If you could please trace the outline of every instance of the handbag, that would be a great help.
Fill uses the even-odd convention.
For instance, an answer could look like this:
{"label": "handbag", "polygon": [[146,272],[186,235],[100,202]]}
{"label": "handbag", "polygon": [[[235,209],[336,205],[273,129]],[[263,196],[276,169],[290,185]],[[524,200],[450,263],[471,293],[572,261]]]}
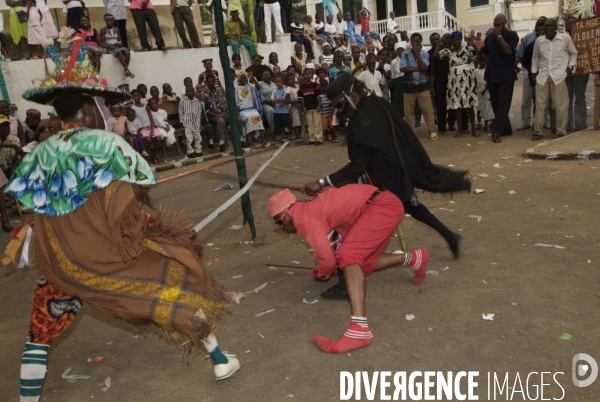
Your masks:
{"label": "handbag", "polygon": [[24,12],[21,7],[18,8],[21,10],[16,10],[15,8],[16,15],[20,23],[27,22],[28,20],[25,10]]}

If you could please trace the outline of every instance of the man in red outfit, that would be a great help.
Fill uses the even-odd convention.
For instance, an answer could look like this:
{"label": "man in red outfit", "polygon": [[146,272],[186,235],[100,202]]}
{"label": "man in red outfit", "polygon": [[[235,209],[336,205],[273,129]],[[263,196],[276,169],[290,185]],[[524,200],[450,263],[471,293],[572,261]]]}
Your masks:
{"label": "man in red outfit", "polygon": [[[313,339],[319,348],[328,353],[343,353],[371,344],[373,337],[367,322],[365,303],[366,290],[365,277],[378,270],[398,265],[408,266],[415,272],[413,283],[419,286],[425,279],[429,253],[424,248],[401,255],[382,253],[404,215],[403,205],[393,193],[366,184],[349,184],[339,188],[329,187],[312,199],[298,200],[288,188],[279,192],[268,201],[269,211],[276,224],[288,233],[298,233],[305,237],[308,242],[313,248],[318,265],[313,272],[313,277],[328,280],[334,275],[338,267],[344,271],[351,310],[351,322],[344,336],[338,342],[318,335]],[[330,245],[328,235],[333,229],[343,237],[343,242],[335,254]]]}

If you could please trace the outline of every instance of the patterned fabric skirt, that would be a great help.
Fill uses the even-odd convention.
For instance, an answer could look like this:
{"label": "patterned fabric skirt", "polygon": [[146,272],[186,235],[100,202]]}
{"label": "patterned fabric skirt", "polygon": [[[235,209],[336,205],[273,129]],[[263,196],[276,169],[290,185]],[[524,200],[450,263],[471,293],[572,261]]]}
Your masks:
{"label": "patterned fabric skirt", "polygon": [[253,108],[244,108],[240,109],[240,115],[239,113],[240,118],[246,129],[246,133],[250,133],[257,130],[264,130],[264,126],[262,122],[262,119],[256,108],[252,107]]}
{"label": "patterned fabric skirt", "polygon": [[475,80],[474,82],[472,71],[470,70],[465,71],[457,68],[450,68],[449,79],[447,94],[447,109],[452,110],[475,107],[478,107],[478,101],[475,89]]}

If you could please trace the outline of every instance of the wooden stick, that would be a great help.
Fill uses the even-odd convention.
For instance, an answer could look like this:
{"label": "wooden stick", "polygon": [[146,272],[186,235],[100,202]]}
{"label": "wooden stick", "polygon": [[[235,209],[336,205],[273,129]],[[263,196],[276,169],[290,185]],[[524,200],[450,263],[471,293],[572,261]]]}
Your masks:
{"label": "wooden stick", "polygon": [[265,264],[265,266],[281,267],[288,268],[304,269],[308,269],[312,270],[316,268],[308,267],[296,266],[277,264]]}
{"label": "wooden stick", "polygon": [[402,250],[406,253],[408,250],[407,244],[405,240],[405,238],[401,225],[399,224],[396,229],[398,234],[401,245]]}

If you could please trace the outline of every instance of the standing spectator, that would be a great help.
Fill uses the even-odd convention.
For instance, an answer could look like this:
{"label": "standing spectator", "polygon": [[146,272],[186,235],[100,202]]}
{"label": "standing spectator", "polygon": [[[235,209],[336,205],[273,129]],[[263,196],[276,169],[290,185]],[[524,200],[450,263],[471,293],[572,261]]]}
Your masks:
{"label": "standing spectator", "polygon": [[274,128],[273,132],[276,145],[279,145],[281,138],[281,134],[285,134],[287,131],[288,140],[293,139],[292,134],[292,123],[290,117],[289,103],[286,100],[286,91],[283,85],[283,77],[280,75],[275,75],[274,82],[277,88],[272,94],[274,121]]}
{"label": "standing spectator", "polygon": [[388,49],[383,48],[376,57],[378,60],[376,66],[377,71],[381,72],[382,79],[382,83],[383,87],[381,89],[382,97],[389,102],[391,101],[390,96],[390,85],[392,84],[391,77],[391,67],[388,62]]}
{"label": "standing spectator", "polygon": [[[517,128],[517,130],[525,130],[531,128],[531,121],[533,101],[534,101],[533,88],[526,79],[523,80],[522,103],[521,109],[522,123]],[[537,36],[534,28],[534,31],[529,33],[522,38],[520,46],[517,52],[518,61],[523,65],[524,53],[527,46],[537,40]],[[536,22],[536,26],[540,26],[538,24],[544,24],[547,18],[544,16],[540,16]]]}
{"label": "standing spectator", "polygon": [[48,38],[58,38],[58,32],[50,11],[45,1],[46,0],[36,0],[35,5],[41,13],[43,17],[41,23],[45,31],[45,36]]}
{"label": "standing spectator", "polygon": [[303,73],[304,75],[304,83],[300,85],[298,96],[301,100],[303,112],[307,116],[308,126],[309,145],[322,145],[323,138],[321,110],[321,104],[319,96],[321,93],[320,86],[316,83],[312,81],[312,71],[309,69],[305,69]]}
{"label": "standing spectator", "polygon": [[511,104],[514,87],[514,83],[517,79],[515,68],[515,55],[514,50],[518,44],[519,38],[516,32],[506,29],[507,17],[503,14],[499,14],[495,16],[493,24],[494,28],[491,34],[486,38],[482,53],[487,56],[485,76],[494,112],[495,117],[492,134],[492,139],[494,143],[501,143],[500,135],[512,135],[512,128],[508,116]]}
{"label": "standing spectator", "polygon": [[268,71],[272,77],[272,71],[269,67],[269,66],[262,64],[264,57],[260,55],[256,55],[253,59],[253,65],[249,67],[251,67],[253,75],[258,81],[262,81],[263,73],[266,71]]}
{"label": "standing spectator", "polygon": [[221,88],[217,88],[215,84],[215,75],[208,75],[206,78],[206,83],[207,87],[203,92],[203,97],[208,107],[207,113],[208,119],[211,124],[216,124],[217,128],[217,132],[219,139],[220,152],[224,152],[227,148],[225,144],[225,138],[227,131],[227,123],[229,120],[226,97],[224,92]]}
{"label": "standing spectator", "polygon": [[363,83],[366,89],[376,96],[382,97],[382,88],[385,81],[380,71],[376,70],[377,56],[371,55],[367,58],[367,62],[366,64],[367,68],[358,75],[357,79]]}
{"label": "standing spectator", "polygon": [[447,108],[455,110],[457,119],[458,131],[455,137],[459,138],[463,136],[462,111],[466,109],[471,123],[471,132],[473,137],[480,137],[480,134],[476,131],[474,110],[478,105],[478,100],[475,88],[475,82],[471,68],[474,60],[481,58],[479,51],[473,45],[471,38],[466,38],[467,48],[462,47],[463,34],[459,31],[455,31],[450,36],[452,49],[442,49],[439,40],[437,43],[434,54],[434,58],[448,59],[450,69],[448,79],[448,89],[446,93],[446,98]]}
{"label": "standing spectator", "polygon": [[336,79],[337,75],[340,71],[344,71],[350,73],[351,73],[351,68],[343,63],[344,59],[344,52],[340,50],[336,50],[334,54],[333,60],[333,64],[331,66],[329,70],[329,77],[331,81]]}
{"label": "standing spectator", "polygon": [[362,7],[364,8],[360,11],[361,34],[364,38],[365,37],[369,35],[378,40],[380,39],[380,37],[378,33],[374,31],[371,31],[370,26],[370,13],[366,7]]}
{"label": "standing spectator", "polygon": [[271,81],[272,75],[269,70],[262,71],[262,79],[260,82],[260,91],[262,99],[262,114],[267,120],[269,127],[272,133],[274,130],[274,123],[273,108],[274,104],[272,98],[272,94],[277,88],[275,84]]}
{"label": "standing spectator", "polygon": [[322,126],[324,141],[331,140],[332,143],[338,143],[337,139],[336,134],[334,130],[333,123],[333,116],[334,112],[331,102],[325,93],[326,90],[329,84],[328,79],[324,78],[319,80],[319,84],[322,93],[319,95],[321,104],[321,108]]}
{"label": "standing spectator", "polygon": [[254,20],[257,43],[259,44],[263,43],[262,40],[262,36],[261,32],[262,24],[264,20],[264,0],[259,0],[255,6],[254,15]]}
{"label": "standing spectator", "polygon": [[148,41],[148,37],[147,33],[146,24],[147,23],[154,38],[156,46],[160,50],[167,50],[162,35],[158,21],[157,15],[150,0],[129,0],[131,4],[130,9],[140,40],[142,48],[142,51],[150,51],[152,47]]}
{"label": "standing spectator", "polygon": [[[390,64],[391,77],[394,83],[393,85],[392,102],[395,109],[404,117],[403,76],[405,75],[400,70],[400,65],[402,53],[408,48],[408,43],[403,41],[395,44],[396,57]],[[430,77],[430,81],[434,80]]]}
{"label": "standing spectator", "polygon": [[551,106],[555,113],[557,138],[565,135],[568,118],[568,91],[565,79],[570,76],[577,63],[577,51],[570,35],[557,32],[557,21],[552,18],[545,21],[546,35],[539,38],[535,41],[531,70],[536,86],[535,90],[536,100],[536,110],[534,124],[533,141],[543,138],[544,119],[547,109]]}
{"label": "standing spectator", "polygon": [[323,69],[323,64],[331,65],[333,62],[333,58],[332,47],[329,43],[325,43],[323,46],[323,53],[319,58],[319,62],[321,65]]}
{"label": "standing spectator", "polygon": [[281,21],[281,8],[277,0],[265,0],[264,8],[265,14],[265,29],[266,43],[268,44],[272,43],[271,19],[273,18],[275,21],[276,30],[276,34],[283,34],[284,32]]}
{"label": "standing spectator", "polygon": [[[532,72],[531,73],[533,54],[536,41],[533,41],[526,47],[521,62],[522,66],[527,70],[527,80],[529,84],[532,88],[531,90],[533,94],[533,111],[534,117],[536,112],[535,97],[535,84]],[[545,22],[537,21],[535,29],[536,37],[538,38],[545,35]],[[556,132],[555,123],[555,115],[554,111],[550,110],[546,117],[546,123],[551,122],[552,124],[551,128],[554,134]]]}
{"label": "standing spectator", "polygon": [[[304,24],[303,26],[301,22],[300,15],[296,14],[294,17],[294,21],[291,25],[292,30],[291,33],[291,39],[302,46],[303,45],[309,58],[313,59],[314,55],[312,45],[312,41],[305,36]],[[293,46],[297,53],[296,46]]]}
{"label": "standing spectator", "polygon": [[278,0],[280,7],[281,23],[284,31],[288,33],[291,32],[292,17],[293,11],[293,5],[292,0]]}
{"label": "standing spectator", "polygon": [[114,17],[114,27],[118,29],[120,34],[120,39],[124,48],[129,48],[128,43],[126,24],[127,20],[126,8],[123,0],[103,0],[108,13]]}
{"label": "standing spectator", "polygon": [[247,144],[252,144],[253,140],[263,142],[265,137],[261,114],[262,109],[257,96],[260,90],[260,83],[252,76],[252,83],[248,83],[248,78],[246,72],[238,77],[237,82],[234,86],[236,97],[236,105],[238,109],[240,121],[245,125],[246,139]]}
{"label": "standing spectator", "polygon": [[120,31],[114,26],[115,22],[114,16],[110,14],[105,14],[104,19],[107,26],[101,29],[99,37],[99,45],[107,50],[107,52],[117,57],[124,69],[123,75],[123,79],[128,77],[133,79],[136,76],[129,70],[130,56],[130,52],[128,48],[124,46]]}
{"label": "standing spectator", "polygon": [[[164,102],[171,101],[180,101],[180,99],[172,89],[172,86],[168,83],[164,83],[162,87],[163,91],[162,98]],[[191,80],[190,78],[190,82],[191,84]]]}
{"label": "standing spectator", "polygon": [[387,33],[395,34],[399,32],[399,26],[395,19],[395,13],[394,11],[390,11],[389,15],[390,17],[387,22]]}
{"label": "standing spectator", "polygon": [[[43,43],[46,39],[46,32],[42,25],[43,16],[40,10],[33,4],[33,0],[24,0],[26,7],[26,15],[28,22],[28,41],[29,51],[32,59],[38,59],[37,52],[37,47]],[[44,50],[42,47],[42,57],[44,54]]]}
{"label": "standing spectator", "polygon": [[6,5],[10,7],[9,22],[10,32],[13,42],[16,46],[21,60],[26,59],[21,46],[21,42],[24,38],[27,43],[28,33],[28,25],[22,5],[24,4],[20,1],[5,0]]}
{"label": "standing spectator", "polygon": [[337,15],[336,21],[334,23],[336,30],[336,36],[335,38],[336,42],[344,53],[347,49],[349,38],[346,36],[347,26],[346,22],[344,21],[342,12],[340,11]]}
{"label": "standing spectator", "polygon": [[192,158],[202,156],[201,122],[201,115],[202,111],[200,102],[196,99],[193,86],[186,87],[185,96],[181,100],[179,106],[179,118],[185,130],[185,134],[187,147],[187,156]]}
{"label": "standing spectator", "polygon": [[429,79],[426,73],[427,67],[429,63],[429,54],[422,49],[422,36],[418,33],[413,33],[410,38],[411,42],[411,49],[402,53],[400,64],[400,70],[409,78],[404,80],[403,91],[405,114],[404,119],[414,132],[415,122],[415,107],[418,104],[425,119],[431,140],[437,140],[438,136],[436,131],[434,113],[429,90]]}
{"label": "standing spectator", "polygon": [[4,61],[10,62],[11,60],[10,56],[7,49],[6,37],[4,34],[4,28],[3,19],[0,19],[0,49],[1,53],[4,58]]}
{"label": "standing spectator", "polygon": [[268,65],[271,70],[274,70],[272,69],[276,66],[282,67],[280,66],[279,65],[278,54],[275,52],[271,52],[268,57],[269,62]]}
{"label": "standing spectator", "polygon": [[482,35],[481,31],[477,31],[476,34],[475,40],[473,40],[474,47],[476,47],[480,51],[484,44],[483,38],[482,40],[481,36]]}
{"label": "standing spectator", "polygon": [[346,26],[346,35],[349,39],[351,45],[356,41],[361,48],[366,47],[366,43],[363,37],[359,34],[355,33],[355,24],[352,19],[350,12],[345,12]]}
{"label": "standing spectator", "polygon": [[286,84],[287,84],[286,91],[285,100],[290,106],[290,115],[292,123],[292,127],[295,135],[295,139],[300,139],[301,129],[303,125],[301,116],[303,116],[301,101],[298,97],[299,86],[296,85],[294,73],[290,73],[285,76]]}
{"label": "standing spectator", "polygon": [[[171,12],[174,21],[175,27],[182,41],[184,48],[200,48],[201,45],[197,30],[194,23],[194,18],[192,8],[195,0],[171,0],[170,3]],[[188,40],[185,32],[184,23],[187,28],[190,38],[190,40]]]}
{"label": "standing spectator", "polygon": [[292,65],[296,66],[297,63],[299,66],[299,71],[303,71],[306,66],[307,62],[307,60],[309,57],[306,52],[302,52],[302,45],[301,43],[297,43],[294,45],[294,49],[295,53],[291,56],[290,62],[291,60]]}
{"label": "standing spectator", "polygon": [[[567,77],[566,81],[569,97],[567,131],[577,131],[585,129],[587,126],[587,108],[586,104],[585,93],[590,75],[586,74],[584,75],[572,75]],[[569,17],[565,23],[565,29],[568,34],[571,35],[572,26],[576,18],[574,17]]]}
{"label": "standing spectator", "polygon": [[[452,110],[448,110],[446,97],[448,86],[448,81],[450,70],[449,59],[434,58],[430,64],[430,92],[435,101],[438,117],[438,132],[444,134],[446,131],[446,123],[447,121],[449,131],[453,131],[456,120],[456,113]],[[441,49],[451,49],[451,44],[450,36],[446,34],[440,41]]]}
{"label": "standing spectator", "polygon": [[[217,41],[216,22],[214,8],[214,0],[209,0],[205,6],[209,7],[212,13],[212,21],[213,21],[210,39],[210,46],[213,47],[217,45]],[[224,23],[227,19],[227,11],[228,5],[226,0],[221,0],[223,20]]]}
{"label": "standing spectator", "polygon": [[64,5],[66,5],[67,11],[67,20],[66,22],[68,26],[77,31],[79,27],[81,17],[85,15],[84,12],[87,9],[83,1],[75,0],[63,0]]}
{"label": "standing spectator", "polygon": [[15,116],[10,116],[10,107],[7,101],[3,100],[0,100],[0,115],[5,116],[8,120],[10,129],[9,134],[14,137],[18,138],[20,145],[23,146],[27,143],[26,139],[21,122]]}
{"label": "standing spectator", "polygon": [[244,33],[248,27],[246,23],[239,18],[239,11],[237,7],[233,6],[230,9],[231,18],[224,24],[225,35],[228,40],[228,44],[232,47],[232,53],[240,55],[240,45],[244,46],[248,50],[249,54],[252,59],[257,55],[256,49],[253,42],[244,36]]}

